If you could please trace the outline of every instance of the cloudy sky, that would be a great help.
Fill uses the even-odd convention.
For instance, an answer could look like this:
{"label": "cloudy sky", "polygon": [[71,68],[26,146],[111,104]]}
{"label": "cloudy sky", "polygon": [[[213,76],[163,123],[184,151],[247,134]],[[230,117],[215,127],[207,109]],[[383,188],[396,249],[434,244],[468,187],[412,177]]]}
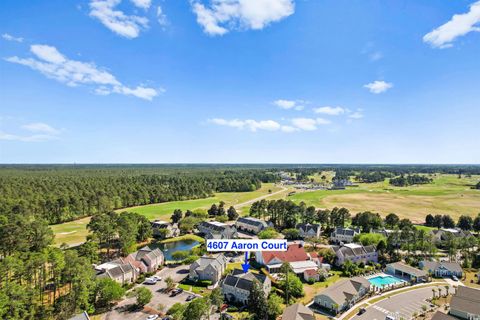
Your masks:
{"label": "cloudy sky", "polygon": [[480,163],[480,1],[406,0],[72,0],[30,1],[2,0],[0,7],[0,163],[171,163],[184,162],[243,163]]}

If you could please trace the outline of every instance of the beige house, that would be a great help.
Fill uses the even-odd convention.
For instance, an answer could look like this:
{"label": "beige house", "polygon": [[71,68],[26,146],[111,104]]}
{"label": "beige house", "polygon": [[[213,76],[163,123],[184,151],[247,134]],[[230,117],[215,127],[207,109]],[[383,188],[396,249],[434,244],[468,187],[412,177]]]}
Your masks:
{"label": "beige house", "polygon": [[221,285],[222,292],[226,301],[236,304],[241,304],[245,305],[249,303],[248,302],[250,294],[254,281],[258,281],[265,292],[265,296],[268,296],[271,290],[271,280],[263,274],[250,273],[252,272],[244,273],[242,270],[236,269],[224,279]]}
{"label": "beige house", "polygon": [[449,314],[461,319],[472,320],[480,320],[480,289],[476,289],[464,286],[458,286],[457,290],[450,303],[450,310]]}
{"label": "beige house", "polygon": [[268,227],[268,223],[264,221],[253,217],[241,217],[235,222],[235,226],[238,231],[243,231],[254,234],[257,234]]}
{"label": "beige house", "polygon": [[370,282],[366,279],[362,277],[354,277],[356,278],[347,279],[337,282],[319,294],[315,296],[314,301],[317,307],[326,309],[336,314],[340,312],[348,309],[364,297],[370,291]]}
{"label": "beige house", "polygon": [[374,245],[366,246],[359,244],[353,243],[349,243],[341,246],[332,247],[335,252],[336,256],[336,265],[341,266],[348,260],[354,263],[362,263],[366,264],[370,262],[374,263],[378,263],[378,254]]}
{"label": "beige house", "polygon": [[95,267],[95,269],[97,272],[97,278],[109,278],[113,280],[122,285],[134,283],[140,274],[140,270],[132,264],[119,259],[114,261],[105,263]]}

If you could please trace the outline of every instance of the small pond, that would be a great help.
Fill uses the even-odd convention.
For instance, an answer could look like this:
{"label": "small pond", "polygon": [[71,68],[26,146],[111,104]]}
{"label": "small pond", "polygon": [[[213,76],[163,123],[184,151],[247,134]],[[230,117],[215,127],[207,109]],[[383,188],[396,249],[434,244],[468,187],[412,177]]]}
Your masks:
{"label": "small pond", "polygon": [[162,250],[164,254],[166,260],[175,260],[172,258],[172,254],[177,251],[188,251],[199,244],[199,242],[194,240],[181,240],[179,241],[171,242],[159,245],[160,250]]}

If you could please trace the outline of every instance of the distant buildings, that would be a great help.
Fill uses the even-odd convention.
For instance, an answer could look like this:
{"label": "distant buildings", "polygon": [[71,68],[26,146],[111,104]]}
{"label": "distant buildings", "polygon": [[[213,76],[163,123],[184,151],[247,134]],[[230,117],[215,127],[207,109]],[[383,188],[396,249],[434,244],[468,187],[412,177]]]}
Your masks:
{"label": "distant buildings", "polygon": [[463,275],[463,270],[459,263],[453,262],[446,262],[432,261],[424,260],[419,263],[420,268],[431,274],[435,277],[448,277],[455,276],[461,278]]}
{"label": "distant buildings", "polygon": [[246,305],[248,303],[250,294],[254,281],[258,281],[260,285],[265,293],[267,297],[271,290],[271,280],[263,274],[258,274],[250,272],[245,273],[241,270],[235,269],[232,273],[226,276],[221,285],[222,292],[226,301],[233,303]]}
{"label": "distant buildings", "polygon": [[226,269],[227,262],[227,258],[222,253],[218,253],[220,254],[206,255],[201,257],[193,263],[190,267],[189,277],[191,280],[198,281],[206,280],[211,281],[213,285],[218,282],[221,278]]}
{"label": "distant buildings", "polygon": [[403,279],[407,278],[411,282],[424,282],[428,281],[428,274],[426,271],[418,269],[408,265],[401,262],[395,262],[397,263],[386,264],[386,273]]}
{"label": "distant buildings", "polygon": [[455,238],[462,238],[473,237],[472,233],[468,231],[460,230],[462,229],[450,228],[443,228],[438,230],[433,230],[429,233],[433,236],[434,241],[437,243],[444,241],[447,241],[450,236],[452,236]]}
{"label": "distant buildings", "polygon": [[308,308],[302,304],[300,303],[296,303],[292,305],[291,305],[286,308],[285,309],[282,315],[282,320],[314,320],[316,319],[314,314],[313,311]]}
{"label": "distant buildings", "polygon": [[366,264],[370,262],[374,263],[378,263],[378,254],[374,245],[366,246],[360,245],[362,244],[349,243],[341,246],[336,246],[332,247],[336,255],[336,266],[342,266],[347,260],[356,263],[362,263]]}
{"label": "distant buildings", "polygon": [[351,229],[352,228],[346,228],[338,227],[331,233],[330,237],[330,241],[334,243],[351,243],[354,241],[354,237],[359,234],[360,234],[360,230],[359,228],[355,228]]}
{"label": "distant buildings", "polygon": [[355,277],[353,278],[339,281],[329,287],[319,294],[315,296],[314,300],[315,304],[321,308],[324,308],[336,314],[343,310],[346,310],[355,305],[357,301],[361,300],[370,290],[370,282],[362,277]]}
{"label": "distant buildings", "polygon": [[241,217],[235,222],[235,226],[238,231],[243,231],[254,234],[256,234],[269,227],[268,223],[262,220],[252,217]]}
{"label": "distant buildings", "polygon": [[227,224],[215,221],[202,221],[197,227],[200,232],[203,233],[206,239],[232,239],[237,237],[237,232],[235,227]]}
{"label": "distant buildings", "polygon": [[305,238],[310,238],[314,237],[315,238],[319,238],[321,234],[321,225],[317,224],[310,224],[306,223],[308,224],[297,224],[296,228],[299,230],[300,236],[300,237]]}
{"label": "distant buildings", "polygon": [[453,296],[450,303],[450,314],[461,319],[472,320],[476,320],[480,319],[480,290],[471,288],[464,286],[459,286],[456,292]]}

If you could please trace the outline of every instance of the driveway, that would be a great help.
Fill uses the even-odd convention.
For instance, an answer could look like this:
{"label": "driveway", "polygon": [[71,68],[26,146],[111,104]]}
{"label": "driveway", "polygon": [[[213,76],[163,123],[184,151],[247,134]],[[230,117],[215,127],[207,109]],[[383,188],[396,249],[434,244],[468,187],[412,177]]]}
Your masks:
{"label": "driveway", "polygon": [[[393,316],[397,319],[411,319],[415,312],[419,314],[422,312],[422,306],[426,305],[428,308],[432,305],[425,300],[432,297],[432,287],[427,287],[425,288],[421,288],[396,295],[373,304],[367,303],[366,312],[362,315],[356,315],[350,319],[363,320],[384,320],[388,314],[389,315]],[[442,293],[444,289],[442,285]]]}
{"label": "driveway", "polygon": [[[134,287],[143,286],[151,290],[153,294],[153,297],[150,303],[142,310],[135,310],[131,311],[131,307],[135,304],[135,298],[127,298],[123,300],[111,311],[107,313],[104,319],[109,320],[143,320],[150,314],[156,314],[155,310],[162,311],[157,309],[159,309],[159,305],[163,305],[166,312],[174,303],[186,303],[186,300],[190,293],[184,292],[173,297],[163,291],[166,289],[165,279],[170,276],[176,283],[180,282],[189,275],[189,266],[182,265],[177,267],[171,268],[166,267],[158,272],[156,274],[163,279],[154,285],[147,285],[143,284],[137,285]],[[146,310],[150,310],[154,309],[151,313],[147,313]]]}

